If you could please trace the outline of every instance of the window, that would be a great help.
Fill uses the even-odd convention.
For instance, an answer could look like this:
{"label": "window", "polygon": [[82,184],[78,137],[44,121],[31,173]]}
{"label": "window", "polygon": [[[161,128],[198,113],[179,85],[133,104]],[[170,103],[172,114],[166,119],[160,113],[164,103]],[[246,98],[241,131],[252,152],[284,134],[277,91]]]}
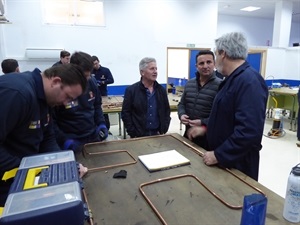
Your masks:
{"label": "window", "polygon": [[104,17],[103,0],[45,0],[43,2],[43,9],[44,23],[49,24],[74,25],[97,26],[105,26]]}

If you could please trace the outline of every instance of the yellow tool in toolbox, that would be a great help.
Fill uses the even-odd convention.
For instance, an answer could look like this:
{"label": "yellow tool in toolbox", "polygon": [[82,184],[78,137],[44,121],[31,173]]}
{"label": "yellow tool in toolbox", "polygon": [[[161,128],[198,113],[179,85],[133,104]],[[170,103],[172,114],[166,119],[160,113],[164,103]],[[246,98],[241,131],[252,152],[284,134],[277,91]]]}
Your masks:
{"label": "yellow tool in toolbox", "polygon": [[83,190],[82,180],[79,178],[78,167],[73,151],[62,151],[45,154],[41,154],[23,158],[19,168],[8,172],[3,176],[3,180],[14,176],[14,180],[9,192],[4,208],[0,217],[0,224],[7,225],[38,225],[42,224],[45,225],[62,224],[83,225],[88,216],[88,210],[82,199],[82,188]]}

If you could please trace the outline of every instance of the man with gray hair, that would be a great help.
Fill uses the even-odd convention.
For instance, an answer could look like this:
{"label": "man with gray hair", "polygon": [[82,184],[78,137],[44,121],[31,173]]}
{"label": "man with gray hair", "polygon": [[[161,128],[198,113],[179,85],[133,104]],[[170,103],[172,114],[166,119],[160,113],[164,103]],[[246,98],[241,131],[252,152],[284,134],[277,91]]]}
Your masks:
{"label": "man with gray hair", "polygon": [[201,135],[207,134],[208,150],[203,157],[204,163],[209,166],[217,164],[223,167],[238,169],[253,179],[258,180],[259,168],[259,152],[262,147],[261,143],[265,119],[266,105],[268,97],[268,89],[263,78],[257,71],[252,68],[246,60],[248,51],[247,43],[246,39],[242,33],[234,32],[223,35],[223,36],[215,40],[216,48],[215,52],[216,56],[216,68],[226,78],[219,87],[219,91],[215,98],[209,119],[206,126],[192,128],[189,134],[189,138]]}
{"label": "man with gray hair", "polygon": [[140,81],[126,88],[122,109],[122,119],[126,129],[131,138],[137,137],[157,135],[166,133],[168,130],[171,118],[170,117],[170,108],[168,99],[166,89],[157,82],[157,67],[155,59],[146,57],[141,60],[139,64],[139,68],[141,77]]}

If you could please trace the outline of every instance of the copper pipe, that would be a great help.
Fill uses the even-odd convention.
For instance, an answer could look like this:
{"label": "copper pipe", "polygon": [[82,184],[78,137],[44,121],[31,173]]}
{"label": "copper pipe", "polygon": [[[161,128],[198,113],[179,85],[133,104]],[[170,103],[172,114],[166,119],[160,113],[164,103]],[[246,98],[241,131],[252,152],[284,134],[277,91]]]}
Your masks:
{"label": "copper pipe", "polygon": [[90,225],[94,225],[93,220],[92,212],[91,212],[88,202],[86,193],[84,189],[82,189],[82,193],[83,193],[84,200],[87,206],[89,214],[89,221]]}
{"label": "copper pipe", "polygon": [[157,135],[149,136],[139,137],[127,139],[117,140],[112,140],[108,142],[98,142],[88,143],[84,145],[84,150],[86,146],[95,145],[99,145],[111,143],[118,142],[118,143],[123,142],[129,142],[141,140],[148,139],[158,138],[162,137],[169,136],[173,137],[172,134],[160,134],[162,135]]}
{"label": "copper pipe", "polygon": [[267,195],[260,189],[253,185],[252,185],[240,177],[235,173],[230,170],[231,169],[225,168],[221,168],[225,170],[241,181],[245,184],[252,188],[253,189],[267,197]]}
{"label": "copper pipe", "polygon": [[[140,185],[140,191],[148,203],[154,211],[159,218],[163,224],[167,225],[167,223],[166,222],[147,196],[145,194],[142,188],[144,186],[163,181],[175,179],[183,177],[188,177],[186,176],[192,177],[198,181],[201,185],[215,197],[225,205],[230,208],[233,209],[240,209],[244,206],[240,205],[232,205],[223,200],[223,199],[214,192],[209,189],[200,179],[193,175],[189,174],[185,174],[183,175],[178,175],[173,177],[169,177],[148,182]],[[193,151],[200,156],[203,157],[204,153],[195,147],[188,143],[176,137],[171,134],[165,134],[163,135],[159,135],[143,137],[129,139],[110,141],[113,142],[118,142],[122,141],[122,142],[142,140],[146,139],[150,139],[162,137],[169,136],[181,142],[185,145],[187,146]],[[101,152],[93,153],[89,153],[85,151],[84,152],[89,155],[100,154],[107,154],[117,152],[121,152],[126,151],[134,160],[134,162],[129,162],[129,163],[110,165],[112,166],[101,167],[89,169],[90,172],[98,171],[103,169],[126,165],[133,164],[137,162],[134,158],[128,151],[124,150],[116,150],[114,151]],[[227,168],[223,168],[219,167],[224,170],[225,170],[238,179],[244,183],[258,192],[266,196],[266,194],[258,188],[252,185],[238,176],[238,175]],[[100,142],[102,143],[92,143],[86,145],[101,144],[105,144],[105,142]]]}
{"label": "copper pipe", "polygon": [[[126,150],[114,150],[110,151],[102,152],[91,153],[87,152],[86,147],[89,146],[94,145],[98,145],[107,144],[107,142],[92,142],[94,143],[89,143],[84,145],[83,154],[84,157],[89,156],[95,154],[108,154],[112,153],[125,152],[129,154],[130,156],[134,161],[125,163],[117,164],[109,166],[93,168],[88,169],[88,172],[95,172],[101,170],[117,167],[122,166],[129,165],[137,163],[137,160]],[[114,140],[109,142],[109,143],[118,142],[118,143],[122,142],[126,142],[131,141],[129,142],[135,141],[147,139],[151,139],[156,138],[168,136],[175,138],[170,134],[164,134],[162,135],[158,135],[141,137],[128,139],[118,140]],[[188,145],[188,143],[185,144]]]}
{"label": "copper pipe", "polygon": [[[235,177],[241,181],[248,186],[260,193],[264,195],[265,197],[266,195],[263,191],[246,181],[240,177],[235,173],[230,170],[230,169],[219,166],[218,167],[228,172]],[[184,144],[190,148],[196,153],[200,156],[203,157],[204,155],[204,153],[198,149],[184,141],[182,141],[176,137],[172,137],[180,141]]]}
{"label": "copper pipe", "polygon": [[228,203],[225,201],[218,195],[214,192],[210,190],[210,188],[203,183],[199,178],[191,174],[184,174],[180,175],[172,176],[155,180],[149,182],[143,183],[140,185],[139,189],[141,193],[147,202],[153,210],[160,220],[164,225],[167,225],[167,222],[165,220],[151,201],[147,196],[143,190],[142,188],[145,186],[161,182],[166,181],[177,179],[185,177],[191,177],[195,179],[210,193],[222,203],[229,208],[236,210],[238,209],[242,209],[243,206],[238,205],[238,206],[233,205]]}
{"label": "copper pipe", "polygon": [[[197,154],[202,157],[204,156],[204,153],[190,144],[184,141],[181,141],[181,142],[190,148]],[[178,139],[176,137],[173,138]]]}
{"label": "copper pipe", "polygon": [[90,153],[85,150],[84,150],[86,155],[90,156],[95,155],[100,155],[111,154],[124,152],[128,154],[133,160],[132,162],[121,163],[107,166],[93,168],[89,168],[88,171],[89,172],[94,172],[106,169],[114,168],[116,167],[129,165],[137,163],[137,160],[126,150],[115,150],[102,152],[98,152]]}
{"label": "copper pipe", "polygon": [[[181,142],[188,147],[197,154],[202,157],[203,157],[204,153],[195,147],[183,140],[176,137],[171,134],[165,134],[163,135],[159,135],[142,137],[130,139],[121,140],[111,141],[112,142],[129,141],[133,141],[146,139],[150,139],[162,137],[169,136]],[[253,185],[252,185],[243,179],[239,177],[236,173],[232,172],[231,170],[227,168],[218,167],[224,170],[225,170],[238,179],[248,186],[252,188],[258,192],[266,196],[266,194],[261,190]],[[105,142],[101,142],[99,143],[92,143],[86,145],[99,144],[105,144]],[[133,158],[135,157],[131,156],[129,152],[127,153],[135,160],[134,164],[135,163],[138,162]],[[123,164],[116,164],[118,165],[112,167],[120,166]],[[94,171],[97,171],[102,169],[101,167],[97,170]],[[129,163],[129,164],[133,164],[134,163]],[[128,165],[127,163],[124,165]],[[94,172],[93,170],[90,172]],[[108,168],[110,168],[109,166]],[[104,167],[103,169],[105,169]]]}
{"label": "copper pipe", "polygon": [[191,174],[183,174],[181,175],[172,176],[168,177],[159,179],[144,183],[141,184],[139,188],[140,191],[143,196],[153,210],[160,220],[164,225],[167,225],[167,223],[165,220],[151,201],[147,196],[143,190],[142,188],[145,186],[161,182],[166,181],[177,179],[185,177],[191,177],[195,179],[209,192],[222,203],[228,207],[232,209],[241,209],[241,206],[235,206],[228,203],[221,199],[217,194],[212,191],[197,177]]}

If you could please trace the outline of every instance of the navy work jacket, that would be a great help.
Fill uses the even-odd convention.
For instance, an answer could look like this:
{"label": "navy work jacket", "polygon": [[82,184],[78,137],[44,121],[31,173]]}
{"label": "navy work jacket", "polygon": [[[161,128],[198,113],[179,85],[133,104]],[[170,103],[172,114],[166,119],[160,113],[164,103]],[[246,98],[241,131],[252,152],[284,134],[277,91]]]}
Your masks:
{"label": "navy work jacket", "polygon": [[229,168],[235,168],[256,180],[258,179],[259,157],[259,152],[262,147],[261,143],[265,121],[266,105],[268,97],[268,89],[263,77],[246,62],[241,65],[234,72],[223,81],[219,87],[219,92],[215,97],[207,128],[207,137],[209,149],[214,151],[217,159],[220,165]]}

